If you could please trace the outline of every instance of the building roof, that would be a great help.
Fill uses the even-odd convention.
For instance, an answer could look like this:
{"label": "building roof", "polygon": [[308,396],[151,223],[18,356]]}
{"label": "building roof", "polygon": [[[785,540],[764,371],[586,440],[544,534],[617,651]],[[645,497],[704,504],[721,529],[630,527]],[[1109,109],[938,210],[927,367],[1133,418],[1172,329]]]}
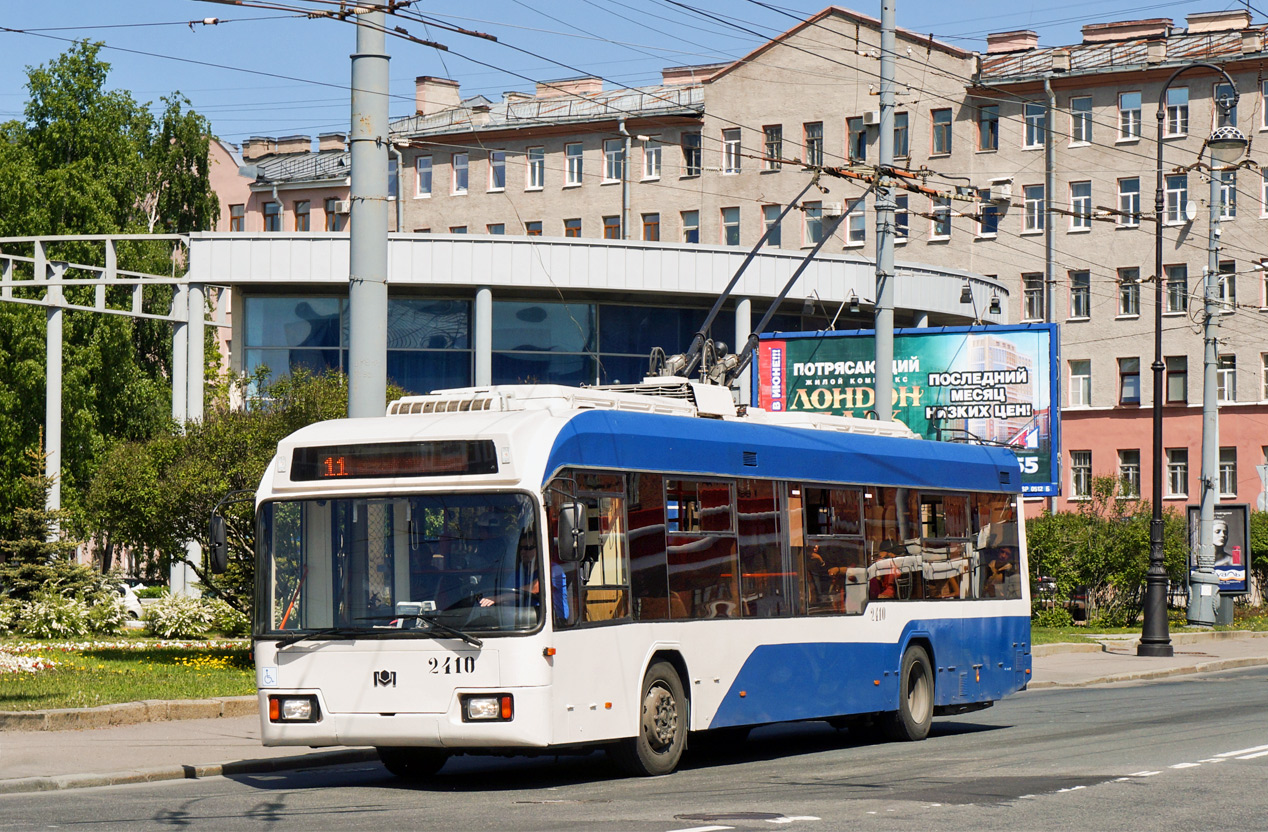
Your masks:
{"label": "building roof", "polygon": [[350,152],[346,150],[270,156],[261,158],[253,163],[256,170],[256,182],[273,182],[340,179],[350,176]]}
{"label": "building roof", "polygon": [[671,115],[700,116],[704,109],[703,91],[699,85],[657,86],[605,91],[593,94],[522,98],[513,97],[497,104],[471,105],[467,99],[458,106],[428,115],[415,115],[393,121],[390,128],[393,135],[415,137],[463,132],[514,129],[527,127],[602,121],[624,118],[645,118]]}

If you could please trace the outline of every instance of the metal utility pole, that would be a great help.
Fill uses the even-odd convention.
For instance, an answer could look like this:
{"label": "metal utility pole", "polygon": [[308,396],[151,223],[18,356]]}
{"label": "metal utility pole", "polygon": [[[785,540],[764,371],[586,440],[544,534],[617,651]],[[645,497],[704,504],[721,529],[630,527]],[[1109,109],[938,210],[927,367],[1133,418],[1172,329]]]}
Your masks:
{"label": "metal utility pole", "polygon": [[880,111],[878,151],[879,164],[875,205],[877,234],[875,328],[875,402],[878,419],[887,421],[892,419],[894,322],[893,318],[894,228],[896,204],[893,191],[893,181],[889,174],[894,162],[895,56],[896,0],[881,0]]}
{"label": "metal utility pole", "polygon": [[389,59],[385,51],[385,12],[368,7],[357,15],[356,51],[352,56],[350,145],[351,175],[349,314],[349,396],[348,415],[352,417],[383,416],[386,397],[388,172],[388,131]]}

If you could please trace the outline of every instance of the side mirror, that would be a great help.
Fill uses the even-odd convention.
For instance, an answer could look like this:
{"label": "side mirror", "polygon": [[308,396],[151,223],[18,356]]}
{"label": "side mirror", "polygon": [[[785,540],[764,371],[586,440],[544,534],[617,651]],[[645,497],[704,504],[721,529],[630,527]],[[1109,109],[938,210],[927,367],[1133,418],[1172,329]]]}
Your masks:
{"label": "side mirror", "polygon": [[209,536],[209,562],[212,572],[219,574],[226,571],[228,560],[226,522],[224,517],[218,514],[213,514],[210,521]]}
{"label": "side mirror", "polygon": [[585,550],[584,544],[585,524],[585,507],[583,503],[570,502],[562,504],[559,517],[557,542],[560,560],[564,562],[578,562],[583,559]]}

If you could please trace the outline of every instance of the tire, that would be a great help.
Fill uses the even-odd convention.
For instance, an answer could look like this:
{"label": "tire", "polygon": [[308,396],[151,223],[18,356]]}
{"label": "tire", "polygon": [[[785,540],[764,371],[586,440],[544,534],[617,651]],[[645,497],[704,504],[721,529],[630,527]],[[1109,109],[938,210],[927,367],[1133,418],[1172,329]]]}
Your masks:
{"label": "tire", "polygon": [[901,741],[921,741],[929,735],[934,707],[934,679],[931,661],[926,650],[922,646],[912,645],[905,651],[901,666],[898,711],[888,715],[884,723],[885,734],[891,739]]}
{"label": "tire", "polygon": [[650,667],[644,679],[641,691],[641,713],[638,732],[635,737],[621,740],[609,748],[609,755],[620,769],[633,776],[651,776],[669,774],[678,766],[686,743],[688,716],[687,703],[680,678],[673,666],[666,662],[657,662]]}
{"label": "tire", "polygon": [[443,767],[449,756],[446,750],[437,748],[391,747],[378,747],[376,750],[381,761],[390,773],[404,780],[415,782],[423,780],[435,774]]}

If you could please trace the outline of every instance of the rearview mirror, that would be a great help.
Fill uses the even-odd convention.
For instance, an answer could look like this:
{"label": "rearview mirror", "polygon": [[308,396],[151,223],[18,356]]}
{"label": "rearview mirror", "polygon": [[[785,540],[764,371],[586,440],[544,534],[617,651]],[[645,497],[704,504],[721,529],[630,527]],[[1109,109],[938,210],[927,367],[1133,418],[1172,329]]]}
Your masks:
{"label": "rearview mirror", "polygon": [[585,548],[583,542],[585,531],[585,504],[577,502],[568,502],[561,506],[558,524],[558,533],[557,540],[559,557],[562,562],[580,562],[583,558]]}
{"label": "rearview mirror", "polygon": [[224,517],[218,514],[213,514],[210,521],[209,536],[209,564],[212,572],[219,574],[226,570],[228,560],[226,522]]}

